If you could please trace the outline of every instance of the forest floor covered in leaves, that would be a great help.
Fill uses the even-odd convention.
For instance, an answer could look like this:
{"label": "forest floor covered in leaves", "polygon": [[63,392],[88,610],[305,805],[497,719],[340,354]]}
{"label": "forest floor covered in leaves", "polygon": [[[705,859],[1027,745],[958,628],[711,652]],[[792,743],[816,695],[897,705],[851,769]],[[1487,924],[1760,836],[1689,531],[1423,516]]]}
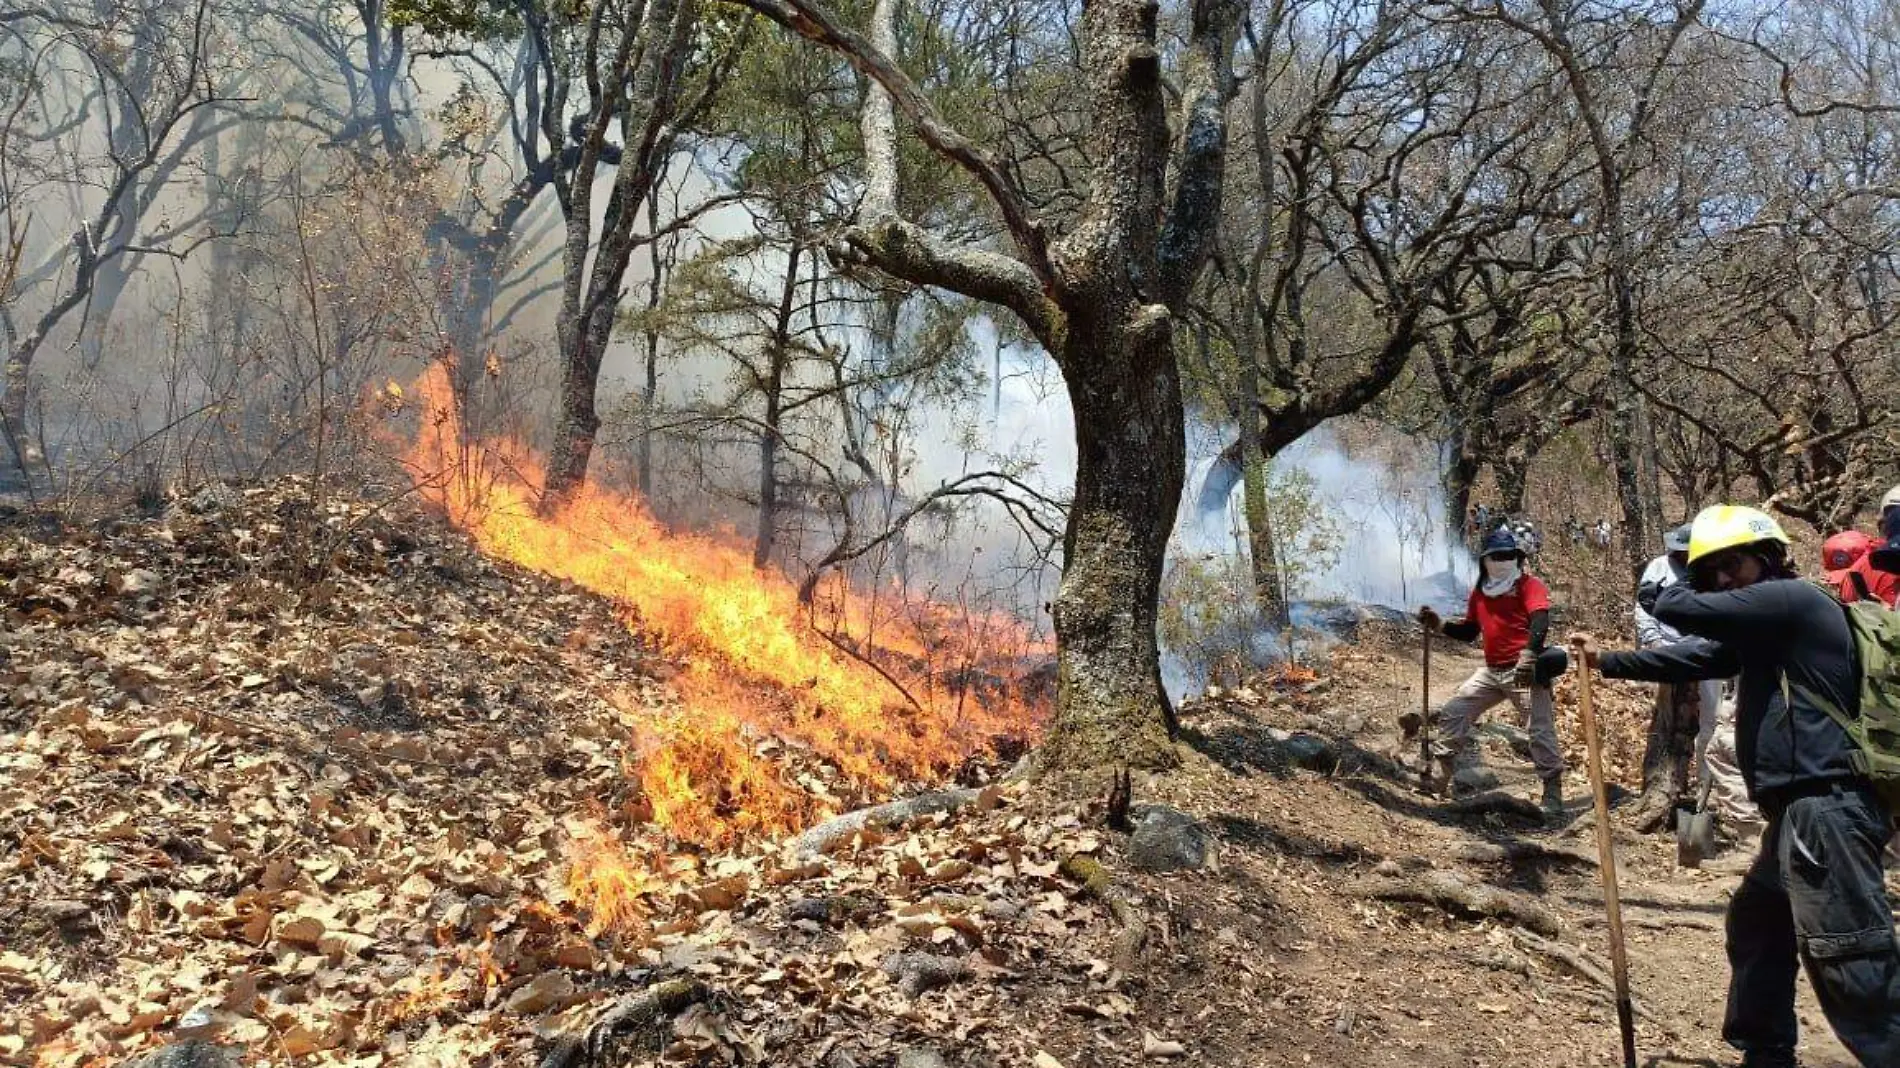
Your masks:
{"label": "forest floor covered in leaves", "polygon": [[[1417,650],[1371,638],[1323,657],[1317,678],[1281,675],[1183,707],[1185,767],[1132,782],[1135,805],[1167,803],[1199,819],[1213,846],[1206,869],[1156,874],[1129,865],[1126,835],[1105,826],[1105,782],[1022,782],[975,761],[945,812],[814,843],[759,841],[710,849],[664,839],[632,773],[646,716],[685,713],[668,681],[681,669],[620,605],[480,555],[442,522],[410,509],[314,498],[294,482],[242,492],[210,490],[158,517],[68,529],[11,521],[0,543],[0,1064],[105,1066],[182,1039],[230,1043],[250,1064],[457,1065],[701,1063],[850,1066],[1367,1065],[1614,1064],[1615,1013],[1592,973],[1608,950],[1588,827],[1548,832],[1511,804],[1470,812],[1415,792],[1393,748],[1392,717],[1416,700]],[[1620,838],[1645,1063],[1732,1064],[1717,1036],[1725,977],[1719,920],[1735,877],[1675,870],[1671,840]],[[749,743],[839,811],[870,800],[795,745],[764,736]],[[1612,760],[1626,774],[1647,703],[1634,690],[1611,690]],[[1507,795],[1532,797],[1529,772],[1504,731],[1487,741]],[[1809,1065],[1846,1066],[1803,990]],[[1435,669],[1434,689],[1449,692],[1470,664],[1449,653]]]}

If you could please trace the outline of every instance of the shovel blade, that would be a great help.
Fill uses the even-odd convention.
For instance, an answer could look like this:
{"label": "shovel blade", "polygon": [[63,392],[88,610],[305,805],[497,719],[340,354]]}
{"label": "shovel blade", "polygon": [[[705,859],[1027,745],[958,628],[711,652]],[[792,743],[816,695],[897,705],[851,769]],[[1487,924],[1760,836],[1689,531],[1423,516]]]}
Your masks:
{"label": "shovel blade", "polygon": [[1678,812],[1677,831],[1677,858],[1679,866],[1686,868],[1698,868],[1703,861],[1716,855],[1718,849],[1715,836],[1716,822],[1713,814],[1705,810],[1700,812]]}

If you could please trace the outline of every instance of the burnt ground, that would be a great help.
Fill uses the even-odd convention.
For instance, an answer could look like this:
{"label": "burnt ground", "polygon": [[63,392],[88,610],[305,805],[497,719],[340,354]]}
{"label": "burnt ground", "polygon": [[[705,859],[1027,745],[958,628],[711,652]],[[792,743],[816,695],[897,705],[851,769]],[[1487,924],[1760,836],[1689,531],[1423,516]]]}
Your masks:
{"label": "burnt ground", "polygon": [[[1583,826],[1552,832],[1508,812],[1466,816],[1416,792],[1391,758],[1395,715],[1417,701],[1417,652],[1401,634],[1333,649],[1314,679],[1285,676],[1184,705],[1184,766],[1133,781],[1135,802],[1174,804],[1203,820],[1218,847],[1208,870],[1155,876],[1128,867],[1125,836],[1104,826],[1105,781],[1008,782],[954,813],[840,840],[818,857],[764,839],[711,848],[667,838],[634,777],[647,717],[692,715],[669,684],[675,668],[619,605],[516,568],[494,565],[430,516],[329,501],[313,541],[288,537],[312,511],[294,488],[254,491],[205,511],[81,531],[5,527],[0,535],[0,1056],[5,1065],[109,1065],[188,1036],[225,1044],[256,1065],[528,1065],[640,991],[692,979],[694,999],[598,1051],[593,1064],[919,1065],[1073,1067],[1141,1064],[1475,1066],[1616,1063],[1615,1016],[1600,986],[1516,935],[1513,922],[1369,896],[1381,873],[1509,890],[1547,911],[1554,945],[1607,955],[1593,839]],[[1643,1064],[1733,1065],[1717,1034],[1726,980],[1720,914],[1736,877],[1675,870],[1672,841],[1618,834]],[[1613,774],[1628,782],[1647,704],[1633,688],[1602,693]],[[834,770],[776,738],[748,740],[787,777],[849,795]],[[1534,779],[1506,737],[1492,736],[1486,757],[1510,795],[1533,797]],[[1849,1066],[1802,987],[1806,1064]],[[1147,933],[1145,953],[1124,972],[1111,898],[1136,905]],[[1450,649],[1434,658],[1434,692],[1445,696],[1475,662]],[[1100,861],[1107,885],[1083,883],[1076,856]],[[1566,742],[1575,751],[1574,700],[1561,693]],[[1555,856],[1495,860],[1500,844]]]}

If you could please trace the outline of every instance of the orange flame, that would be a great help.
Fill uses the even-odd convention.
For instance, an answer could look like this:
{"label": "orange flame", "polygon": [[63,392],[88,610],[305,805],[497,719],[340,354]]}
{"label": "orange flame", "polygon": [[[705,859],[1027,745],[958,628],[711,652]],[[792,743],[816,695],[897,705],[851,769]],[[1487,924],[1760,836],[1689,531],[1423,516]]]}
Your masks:
{"label": "orange flame", "polygon": [[[788,578],[753,567],[749,551],[706,536],[667,532],[636,498],[588,483],[551,515],[536,510],[543,466],[532,452],[512,442],[478,443],[465,439],[444,368],[435,364],[408,391],[421,405],[422,427],[405,458],[426,498],[440,507],[489,554],[569,581],[625,604],[644,630],[659,633],[667,652],[689,664],[675,682],[686,707],[677,715],[657,718],[643,710],[634,726],[646,741],[637,770],[659,824],[681,837],[713,845],[745,834],[791,830],[821,814],[822,804],[753,752],[757,743],[774,736],[807,749],[865,790],[943,772],[1000,736],[1034,734],[1046,712],[1000,681],[1015,673],[1024,655],[1048,649],[1015,620],[893,598],[867,598],[835,580],[817,604],[802,604]],[[837,645],[850,644],[879,668],[842,653]],[[816,629],[821,618],[835,641]]]}
{"label": "orange flame", "polygon": [[653,886],[648,867],[637,863],[618,837],[592,824],[579,827],[571,842],[566,887],[568,894],[590,916],[586,931],[591,938],[606,932],[630,933],[641,928],[648,913],[646,898]]}

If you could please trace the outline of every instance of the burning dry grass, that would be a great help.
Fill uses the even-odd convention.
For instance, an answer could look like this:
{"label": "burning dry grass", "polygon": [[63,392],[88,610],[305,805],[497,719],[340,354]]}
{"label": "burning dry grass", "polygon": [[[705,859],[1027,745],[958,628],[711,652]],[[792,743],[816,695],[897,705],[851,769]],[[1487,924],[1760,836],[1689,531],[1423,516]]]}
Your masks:
{"label": "burning dry grass", "polygon": [[[588,483],[566,505],[546,514],[539,510],[540,458],[511,443],[470,443],[462,432],[444,370],[436,366],[417,385],[408,404],[420,407],[421,428],[405,459],[423,493],[491,555],[563,579],[627,605],[631,616],[689,666],[676,680],[687,711],[668,720],[636,725],[646,741],[637,769],[657,821],[682,837],[713,844],[751,833],[789,830],[809,821],[824,804],[757,756],[754,741],[773,736],[804,747],[867,790],[943,772],[1000,737],[1034,734],[1044,711],[1005,686],[979,691],[968,679],[1017,675],[1027,656],[1047,650],[1019,624],[992,616],[967,616],[934,604],[918,611],[830,583],[822,604],[805,604],[785,576],[755,568],[747,552],[713,538],[667,531],[637,499]],[[841,645],[864,649],[863,660],[841,652]],[[820,617],[832,623],[831,638],[817,628]]]}

